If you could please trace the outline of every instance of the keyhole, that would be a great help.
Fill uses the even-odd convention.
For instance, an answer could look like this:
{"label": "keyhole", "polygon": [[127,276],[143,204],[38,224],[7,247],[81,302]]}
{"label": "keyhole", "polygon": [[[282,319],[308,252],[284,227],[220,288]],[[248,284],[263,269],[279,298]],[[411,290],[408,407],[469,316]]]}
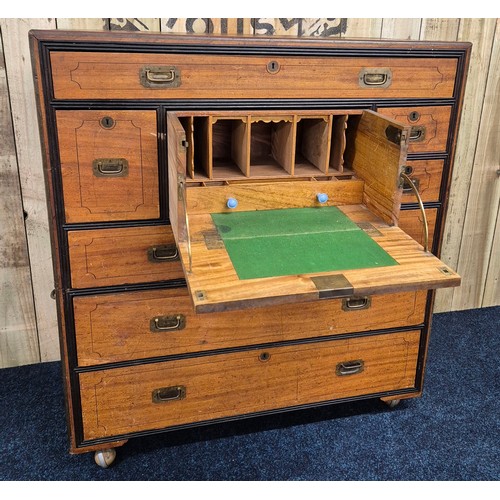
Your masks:
{"label": "keyhole", "polygon": [[419,121],[420,115],[417,111],[413,111],[409,113],[408,117],[411,122]]}
{"label": "keyhole", "polygon": [[267,66],[267,69],[269,73],[273,74],[277,73],[280,69],[280,64],[276,61],[270,61]]}
{"label": "keyhole", "polygon": [[413,167],[411,166],[405,166],[404,169],[406,175],[411,175],[413,172]]}
{"label": "keyhole", "polygon": [[103,128],[107,128],[107,129],[111,128],[115,125],[115,121],[110,117],[108,116],[106,116],[102,118],[100,123]]}

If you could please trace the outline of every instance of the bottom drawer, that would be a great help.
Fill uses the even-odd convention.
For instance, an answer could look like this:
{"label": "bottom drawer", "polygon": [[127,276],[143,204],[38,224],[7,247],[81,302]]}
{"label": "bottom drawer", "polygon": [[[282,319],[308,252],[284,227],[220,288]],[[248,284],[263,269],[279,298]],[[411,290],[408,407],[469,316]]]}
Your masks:
{"label": "bottom drawer", "polygon": [[89,440],[257,412],[414,387],[420,336],[420,331],[404,332],[286,346],[263,350],[254,350],[90,372],[80,374],[80,383],[84,439]]}

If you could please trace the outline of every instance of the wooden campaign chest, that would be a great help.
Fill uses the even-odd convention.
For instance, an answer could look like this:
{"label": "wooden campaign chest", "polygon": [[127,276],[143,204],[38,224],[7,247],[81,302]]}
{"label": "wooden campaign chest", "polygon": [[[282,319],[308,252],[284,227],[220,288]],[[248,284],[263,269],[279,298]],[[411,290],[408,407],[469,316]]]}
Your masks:
{"label": "wooden campaign chest", "polygon": [[97,463],[105,467],[114,460],[114,449],[133,437],[192,426],[365,398],[379,398],[391,405],[422,394],[434,289],[459,285],[460,277],[438,259],[470,48],[468,43],[273,38],[50,31],[32,31],[30,36],[44,150],[55,276],[71,453],[94,451]]}

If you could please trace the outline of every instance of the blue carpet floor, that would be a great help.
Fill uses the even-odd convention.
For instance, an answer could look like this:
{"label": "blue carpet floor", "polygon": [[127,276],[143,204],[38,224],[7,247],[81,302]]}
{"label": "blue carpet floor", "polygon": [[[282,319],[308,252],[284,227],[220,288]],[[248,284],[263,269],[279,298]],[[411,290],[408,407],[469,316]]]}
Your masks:
{"label": "blue carpet floor", "polygon": [[92,454],[68,455],[60,363],[48,363],[0,370],[0,480],[123,481],[139,480],[176,481],[372,481],[499,481],[500,470],[500,307],[434,315],[423,398],[404,401],[392,411],[378,400],[333,405],[315,410],[308,410],[134,439],[118,450],[117,459],[110,469],[102,469],[95,465]]}

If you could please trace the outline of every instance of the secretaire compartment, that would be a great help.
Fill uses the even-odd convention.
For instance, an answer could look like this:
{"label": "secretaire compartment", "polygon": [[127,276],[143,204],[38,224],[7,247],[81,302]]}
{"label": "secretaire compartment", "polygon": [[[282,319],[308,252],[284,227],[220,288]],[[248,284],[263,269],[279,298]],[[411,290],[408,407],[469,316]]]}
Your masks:
{"label": "secretaire compartment", "polygon": [[95,110],[57,110],[56,115],[65,215],[66,222],[72,223],[106,221],[155,219],[160,216],[159,199],[159,178],[156,111]]}
{"label": "secretaire compartment", "polygon": [[136,227],[72,231],[68,232],[68,242],[71,273],[71,284],[73,288],[83,288],[107,286],[159,281],[182,278],[183,274],[178,252],[170,226],[147,226],[145,227]]}
{"label": "secretaire compartment", "polygon": [[[210,312],[295,302],[304,302],[333,297],[421,290],[457,285],[460,280],[456,274],[398,227],[404,183],[413,181],[406,174],[406,151],[410,128],[371,111],[336,111],[253,112],[247,114],[224,112],[171,112],[167,113],[170,218],[196,312]],[[222,175],[215,175],[217,160],[224,150],[240,162]]]}
{"label": "secretaire compartment", "polygon": [[88,372],[79,374],[84,436],[88,440],[191,423],[339,399],[414,388],[420,337],[420,330],[285,346],[174,360],[165,362]]}
{"label": "secretaire compartment", "polygon": [[423,323],[426,297],[426,291],[355,297],[299,305],[287,304],[253,309],[242,323],[240,310],[203,315],[195,314],[188,291],[184,288],[169,289],[77,296],[73,298],[78,366],[86,366],[163,356],[212,351],[220,349],[328,336],[351,332],[361,332],[415,326]]}

